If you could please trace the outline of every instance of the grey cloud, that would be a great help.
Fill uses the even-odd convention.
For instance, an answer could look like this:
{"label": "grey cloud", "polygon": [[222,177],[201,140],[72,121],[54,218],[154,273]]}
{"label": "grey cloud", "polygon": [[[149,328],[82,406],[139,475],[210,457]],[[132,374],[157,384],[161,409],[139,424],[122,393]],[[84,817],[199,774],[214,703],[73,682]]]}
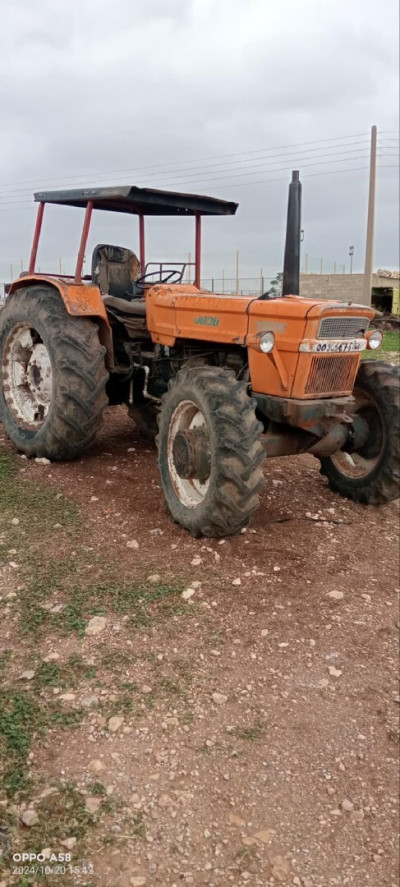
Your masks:
{"label": "grey cloud", "polygon": [[[234,266],[236,249],[240,249],[243,274],[257,273],[262,265],[273,273],[281,262],[289,169],[301,168],[304,187],[304,248],[312,256],[346,262],[349,242],[356,242],[356,267],[363,266],[367,186],[368,167],[368,131],[373,122],[383,131],[397,130],[396,5],[394,1],[354,0],[348,3],[284,0],[278,5],[259,0],[145,0],[117,0],[111,5],[103,0],[84,0],[80,3],[20,0],[11,6],[3,0],[0,42],[0,281],[9,274],[9,265],[27,257],[34,217],[31,192],[43,186],[72,185],[78,181],[101,183],[137,180],[149,185],[204,192],[241,202],[236,219],[206,221],[204,228],[204,270],[211,275]],[[379,161],[375,264],[393,266],[398,263],[397,193],[392,142],[386,141]],[[74,256],[81,213],[53,210],[46,221],[42,255],[47,265]],[[192,246],[192,227],[156,221],[149,224],[148,245],[153,257],[185,257]],[[365,141],[342,163],[344,149],[325,148],[333,154],[327,166],[308,166],[324,152],[304,153],[326,139],[363,132]],[[93,236],[135,245],[135,225],[103,214],[96,221]],[[202,171],[209,158],[264,148],[270,149],[269,163],[249,154],[241,177],[230,157],[220,157],[221,165]],[[311,144],[283,151],[272,163],[273,147],[304,142]],[[196,168],[178,175],[178,165]]]}

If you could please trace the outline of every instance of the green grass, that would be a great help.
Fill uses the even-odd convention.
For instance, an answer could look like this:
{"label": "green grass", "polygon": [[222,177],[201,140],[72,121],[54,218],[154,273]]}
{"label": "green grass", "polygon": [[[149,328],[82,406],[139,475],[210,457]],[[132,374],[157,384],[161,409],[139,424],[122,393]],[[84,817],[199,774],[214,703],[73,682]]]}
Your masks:
{"label": "green grass", "polygon": [[[36,825],[27,829],[18,828],[18,820],[16,816],[8,815],[6,825],[9,841],[9,845],[1,860],[5,871],[9,871],[12,864],[12,853],[16,851],[38,853],[45,847],[52,847],[56,853],[60,848],[60,842],[71,837],[76,838],[78,843],[72,852],[73,856],[72,863],[76,860],[82,859],[84,850],[83,843],[89,829],[94,823],[94,817],[86,810],[85,797],[78,789],[73,781],[56,782],[52,787],[54,790],[52,794],[35,800],[35,807],[39,820]],[[35,883],[50,884],[48,878],[39,872],[35,877]],[[74,884],[66,874],[63,884]],[[33,882],[29,876],[25,883],[29,887]],[[99,809],[103,812],[104,801]],[[16,884],[23,885],[23,879]]]}
{"label": "green grass", "polygon": [[[184,698],[192,676],[185,662],[169,663],[167,674],[153,654],[148,660],[152,693],[144,693],[126,672],[140,656],[124,649],[110,650],[100,637],[96,668],[77,654],[55,661],[45,662],[40,651],[41,640],[68,636],[83,637],[87,623],[93,615],[122,618],[131,636],[157,625],[167,626],[174,617],[197,618],[197,608],[184,605],[179,596],[185,583],[179,581],[149,586],[146,579],[116,581],[116,563],[91,548],[77,507],[45,484],[39,485],[21,470],[29,464],[0,447],[0,562],[12,559],[19,565],[14,574],[18,588],[16,596],[6,600],[14,635],[0,655],[0,799],[12,801],[1,815],[2,824],[9,823],[13,849],[36,851],[55,845],[67,837],[76,837],[79,843],[74,853],[83,858],[86,831],[99,820],[86,811],[85,798],[73,783],[58,784],[55,795],[40,799],[40,789],[49,783],[29,765],[29,751],[41,747],[44,738],[57,742],[60,731],[69,731],[79,726],[88,713],[64,702],[52,691],[69,689],[100,686],[101,669],[111,678],[115,701],[99,702],[98,711],[107,715],[122,714],[128,722],[167,698]],[[39,816],[39,824],[29,829],[20,828],[17,806],[33,799]],[[94,782],[88,785],[89,791],[101,800],[99,815],[110,816],[114,813],[115,800],[108,798],[102,783]],[[146,830],[143,814],[135,811],[126,820],[126,831],[138,839],[144,838]],[[30,683],[19,679],[20,672],[29,668],[35,672]],[[118,846],[120,842],[111,834],[104,840]],[[51,612],[50,605],[62,604],[61,612]],[[5,850],[0,864],[10,864]],[[188,723],[194,716],[188,711]]]}
{"label": "green grass", "polygon": [[48,662],[40,661],[36,668],[34,677],[32,681],[32,686],[37,693],[48,687],[73,688],[80,685],[85,680],[93,680],[96,676],[96,669],[92,666],[88,666],[79,654],[72,654],[68,659],[65,664],[61,665],[56,662]]}
{"label": "green grass", "polygon": [[81,524],[81,520],[77,509],[74,504],[32,480],[26,482],[19,470],[24,464],[15,456],[3,449],[0,452],[0,514],[18,518],[20,522],[17,533],[30,530],[30,536],[37,538],[39,546],[44,532],[49,531],[54,535],[54,523],[60,523],[64,529],[70,532],[76,531]]}
{"label": "green grass", "polygon": [[9,687],[0,690],[0,792],[4,792],[8,797],[12,797],[22,790],[27,788],[29,783],[27,762],[31,744],[36,735],[43,735],[46,731],[55,727],[66,729],[77,727],[82,720],[83,712],[77,709],[68,710],[61,707],[57,700],[44,701],[35,697],[31,691],[24,691]]}
{"label": "green grass", "polygon": [[235,736],[241,739],[252,741],[256,741],[260,739],[264,735],[266,728],[266,724],[262,721],[258,721],[246,728],[236,728],[235,732]]}
{"label": "green grass", "polygon": [[[154,587],[148,589],[139,584],[102,581],[84,585],[81,576],[82,560],[78,561],[73,557],[61,562],[48,561],[37,566],[35,578],[28,579],[26,587],[19,592],[18,608],[20,616],[20,630],[23,635],[32,634],[36,637],[40,637],[50,632],[65,636],[76,633],[79,637],[83,637],[87,623],[93,615],[103,615],[111,612],[129,617],[128,627],[141,631],[182,611],[187,614],[187,609],[181,608],[178,600],[181,584]],[[59,591],[65,603],[64,608],[61,613],[52,613],[43,606],[51,595]],[[103,565],[103,572],[107,575],[107,565]]]}
{"label": "green grass", "polygon": [[5,650],[0,653],[0,684],[3,683],[6,678],[7,670],[10,663],[12,659],[12,650]]}
{"label": "green grass", "polygon": [[104,785],[99,780],[94,782],[88,785],[88,790],[91,795],[96,796],[102,797],[106,796],[106,789]]}

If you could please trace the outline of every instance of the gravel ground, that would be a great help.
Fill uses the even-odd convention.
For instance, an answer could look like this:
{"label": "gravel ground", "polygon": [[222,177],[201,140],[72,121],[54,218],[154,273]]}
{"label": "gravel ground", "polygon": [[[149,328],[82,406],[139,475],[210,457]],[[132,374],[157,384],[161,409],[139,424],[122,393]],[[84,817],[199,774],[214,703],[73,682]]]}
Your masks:
{"label": "gravel ground", "polygon": [[[13,848],[29,844],[58,851],[70,845],[76,872],[63,882],[118,887],[198,885],[297,885],[303,887],[394,887],[397,883],[397,822],[398,695],[397,676],[398,511],[396,502],[379,509],[357,506],[331,493],[318,472],[318,463],[310,456],[272,460],[265,466],[266,488],[252,527],[238,537],[221,540],[194,540],[169,520],[159,490],[155,451],[140,439],[123,409],[107,410],[106,426],[93,452],[76,464],[47,464],[18,458],[19,480],[74,503],[83,522],[77,537],[62,521],[22,530],[8,518],[0,524],[7,553],[0,571],[5,592],[1,648],[15,651],[7,681],[20,680],[27,667],[38,675],[38,660],[66,668],[74,655],[82,658],[86,670],[75,684],[67,675],[63,687],[43,686],[38,692],[44,702],[57,696],[67,712],[84,711],[75,729],[53,729],[32,739],[29,765],[35,789],[13,801],[20,817],[33,808],[39,820],[34,826],[22,825],[12,833]],[[53,624],[31,639],[21,632],[22,589],[19,562],[21,549],[32,551],[35,575],[45,592],[41,606],[61,620],[77,573],[82,590],[91,582],[92,604],[85,604],[83,630],[60,631]],[[41,792],[72,783],[92,815],[85,837],[71,838],[66,824],[48,839]],[[134,596],[132,607],[149,595],[146,619],[103,595],[110,577]],[[40,882],[16,880],[6,866],[0,886]],[[58,564],[57,581],[46,578],[50,558]],[[169,592],[174,605],[163,611],[161,598]],[[89,878],[81,868],[84,859],[94,867]],[[62,574],[62,563],[78,564]],[[42,883],[61,884],[55,875]]]}

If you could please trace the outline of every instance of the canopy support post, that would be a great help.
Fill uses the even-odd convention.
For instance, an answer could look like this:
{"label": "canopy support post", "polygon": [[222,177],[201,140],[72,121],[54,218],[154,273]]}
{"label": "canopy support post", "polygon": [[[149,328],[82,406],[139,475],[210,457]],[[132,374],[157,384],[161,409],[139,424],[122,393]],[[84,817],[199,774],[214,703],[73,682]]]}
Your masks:
{"label": "canopy support post", "polygon": [[141,275],[145,274],[145,232],[144,215],[139,213],[139,236],[140,248],[139,246],[140,252],[140,263]]}
{"label": "canopy support post", "polygon": [[33,274],[35,270],[36,259],[43,218],[45,203],[41,201],[39,204],[36,221],[33,241],[28,270],[30,274]]}
{"label": "canopy support post", "polygon": [[201,217],[200,213],[196,213],[195,220],[195,272],[194,285],[199,288],[201,284]]}
{"label": "canopy support post", "polygon": [[82,281],[82,269],[88,237],[93,207],[93,201],[88,201],[86,208],[81,238],[76,267],[74,282],[79,285]]}

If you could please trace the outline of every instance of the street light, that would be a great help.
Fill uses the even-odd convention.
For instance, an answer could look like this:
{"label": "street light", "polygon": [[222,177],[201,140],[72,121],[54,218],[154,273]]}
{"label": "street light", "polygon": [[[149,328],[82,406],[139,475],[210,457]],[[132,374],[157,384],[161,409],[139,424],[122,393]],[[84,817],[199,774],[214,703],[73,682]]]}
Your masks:
{"label": "street light", "polygon": [[354,245],[350,245],[349,247],[350,265],[350,275],[352,272],[353,263],[354,249]]}

